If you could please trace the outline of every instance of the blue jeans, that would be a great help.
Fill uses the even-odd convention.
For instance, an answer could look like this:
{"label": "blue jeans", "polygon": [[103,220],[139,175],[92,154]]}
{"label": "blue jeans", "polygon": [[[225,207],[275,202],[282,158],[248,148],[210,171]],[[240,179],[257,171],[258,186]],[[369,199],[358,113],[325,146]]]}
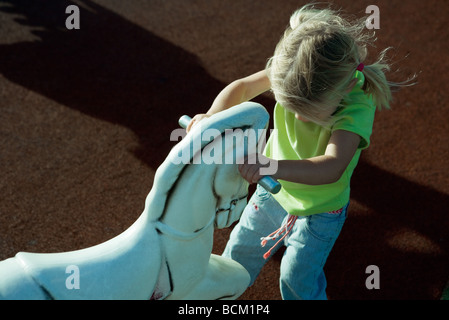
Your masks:
{"label": "blue jeans", "polygon": [[[323,213],[300,217],[296,221],[289,235],[283,242],[286,247],[280,266],[280,287],[282,298],[286,300],[327,300],[325,289],[327,284],[323,268],[329,254],[340,232],[346,218],[348,205],[346,205],[341,213]],[[261,247],[261,239],[280,227],[288,217],[287,213],[268,191],[259,186],[250,200],[241,217],[231,234],[223,255],[240,263],[246,268],[251,277],[251,285],[253,284],[261,269],[267,261],[263,257],[264,253],[277,241],[269,240],[265,248]],[[282,246],[282,241],[277,247],[273,249],[273,253]]]}

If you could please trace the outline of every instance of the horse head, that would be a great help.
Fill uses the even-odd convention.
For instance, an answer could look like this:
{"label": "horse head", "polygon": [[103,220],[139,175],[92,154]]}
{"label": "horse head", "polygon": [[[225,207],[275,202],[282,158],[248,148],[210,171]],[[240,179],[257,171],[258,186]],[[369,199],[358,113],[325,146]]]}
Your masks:
{"label": "horse head", "polygon": [[171,285],[171,294],[168,298],[177,299],[191,298],[198,299],[216,299],[224,296],[235,297],[243,293],[249,282],[248,273],[238,264],[228,259],[211,254],[214,228],[223,228],[228,227],[239,218],[247,203],[248,183],[243,179],[238,171],[238,163],[248,152],[255,152],[263,139],[269,116],[265,109],[259,104],[248,102],[217,114],[201,122],[191,130],[187,136],[173,148],[167,158],[156,173],[153,188],[147,198],[146,210],[160,232]]}

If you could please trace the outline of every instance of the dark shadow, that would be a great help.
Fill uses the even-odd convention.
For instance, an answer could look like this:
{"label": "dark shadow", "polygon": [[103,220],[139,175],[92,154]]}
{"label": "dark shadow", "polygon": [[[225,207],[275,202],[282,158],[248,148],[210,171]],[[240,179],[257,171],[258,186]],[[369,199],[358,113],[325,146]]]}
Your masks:
{"label": "dark shadow", "polygon": [[20,16],[15,20],[24,26],[39,28],[34,33],[41,40],[0,46],[0,72],[10,80],[56,101],[61,104],[94,117],[127,127],[133,130],[140,140],[140,148],[135,154],[154,169],[164,160],[170,146],[169,140],[170,132],[177,127],[177,118],[183,114],[194,114],[205,110],[223,85],[208,74],[201,65],[196,57],[182,49],[158,37],[109,10],[89,0],[83,0],[80,7],[81,26],[80,30],[66,30],[65,21],[69,15],[65,13],[66,6],[74,3],[64,0],[4,0],[0,11]]}
{"label": "dark shadow", "polygon": [[[8,79],[68,107],[99,119],[130,128],[138,136],[140,147],[135,152],[137,157],[154,169],[163,161],[172,145],[169,141],[170,132],[176,127],[179,115],[204,112],[225,84],[210,76],[195,56],[89,0],[79,1],[90,10],[81,7],[81,30],[69,30],[65,28],[66,8],[72,2],[63,0],[2,0],[0,10],[5,14],[18,14],[17,22],[24,26],[39,27],[33,33],[39,37],[39,41],[0,45],[0,72]],[[367,208],[367,212],[350,214],[342,233],[326,265],[330,297],[336,299],[404,299],[435,298],[435,288],[442,288],[449,275],[448,242],[448,220],[449,196],[428,187],[422,186],[361,161],[353,178],[352,198]],[[441,249],[410,251],[406,242],[401,243],[402,250],[390,245],[389,241],[394,234],[405,229],[416,231]],[[372,264],[379,266],[381,290],[367,290],[365,268]],[[271,99],[263,97],[257,100],[270,109],[274,103]]]}
{"label": "dark shadow", "polygon": [[[434,189],[415,183],[365,162],[363,158],[356,169],[352,179],[351,204],[348,211],[348,217],[341,233],[325,265],[325,271],[328,282],[327,295],[334,300],[368,300],[372,299],[391,300],[439,299],[449,277],[449,243],[448,239],[449,221],[447,217],[449,202],[449,196]],[[379,266],[380,275],[380,289],[367,289],[365,282],[372,273],[366,273],[366,268],[371,265]],[[280,264],[284,249],[280,249],[272,258]],[[262,283],[258,288],[264,288]]]}
{"label": "dark shadow", "polygon": [[[140,149],[135,151],[137,156],[154,169],[162,162],[172,145],[169,141],[171,131],[178,127],[177,120],[183,114],[192,115],[206,111],[217,94],[225,85],[209,75],[194,55],[138,26],[111,11],[88,0],[81,1],[83,6],[79,5],[81,25],[80,30],[68,30],[64,25],[69,14],[65,13],[67,6],[74,3],[64,0],[2,0],[0,11],[20,16],[14,20],[26,27],[39,28],[32,33],[39,37],[39,41],[18,43],[10,45],[0,45],[0,72],[8,79],[58,102],[63,105],[97,118],[128,127],[136,133],[140,142]],[[268,101],[265,97],[258,102]]]}
{"label": "dark shadow", "polygon": [[[362,161],[358,166],[353,178],[351,198],[364,206],[357,212],[350,209],[347,221],[326,266],[327,273],[332,285],[329,289],[329,295],[337,299],[438,299],[449,277],[449,247],[448,240],[449,220],[447,216],[449,204],[449,196],[429,187],[419,185],[394,174]],[[380,289],[367,290],[365,280],[371,275],[364,272],[369,265],[378,265],[380,272]]]}

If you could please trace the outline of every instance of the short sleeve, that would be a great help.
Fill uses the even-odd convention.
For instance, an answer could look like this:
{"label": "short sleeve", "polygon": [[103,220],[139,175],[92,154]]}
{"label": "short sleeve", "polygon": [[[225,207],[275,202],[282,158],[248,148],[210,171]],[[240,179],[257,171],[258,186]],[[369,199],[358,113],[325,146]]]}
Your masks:
{"label": "short sleeve", "polygon": [[[359,149],[366,149],[370,144],[370,136],[371,136],[376,108],[372,98],[372,96],[366,94],[361,88],[362,82],[357,84],[343,101],[341,106],[334,115],[335,121],[331,129],[332,132],[338,130],[346,130],[357,134],[361,137],[361,141],[359,145]],[[360,73],[362,77],[364,76]]]}

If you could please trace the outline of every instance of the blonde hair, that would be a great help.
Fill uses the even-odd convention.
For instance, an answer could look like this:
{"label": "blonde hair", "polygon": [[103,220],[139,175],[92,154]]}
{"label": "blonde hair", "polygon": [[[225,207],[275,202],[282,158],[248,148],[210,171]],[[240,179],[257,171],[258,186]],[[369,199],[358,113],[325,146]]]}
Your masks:
{"label": "blonde hair", "polygon": [[[269,59],[266,69],[276,100],[285,108],[321,125],[330,125],[332,118],[330,114],[339,106],[346,93],[349,85],[359,64],[365,61],[367,54],[367,47],[375,41],[374,34],[367,32],[365,20],[350,21],[342,16],[340,12],[328,8],[324,9],[315,9],[313,4],[305,6],[293,13],[290,19],[290,24],[276,47],[273,57]],[[363,72],[365,79],[364,91],[372,96],[377,108],[390,108],[390,102],[392,98],[392,88],[406,85],[406,83],[393,83],[386,80],[385,72],[391,70],[386,60],[387,49],[381,52],[377,61],[370,65],[365,65]],[[329,114],[328,118],[323,119],[322,114]]]}

